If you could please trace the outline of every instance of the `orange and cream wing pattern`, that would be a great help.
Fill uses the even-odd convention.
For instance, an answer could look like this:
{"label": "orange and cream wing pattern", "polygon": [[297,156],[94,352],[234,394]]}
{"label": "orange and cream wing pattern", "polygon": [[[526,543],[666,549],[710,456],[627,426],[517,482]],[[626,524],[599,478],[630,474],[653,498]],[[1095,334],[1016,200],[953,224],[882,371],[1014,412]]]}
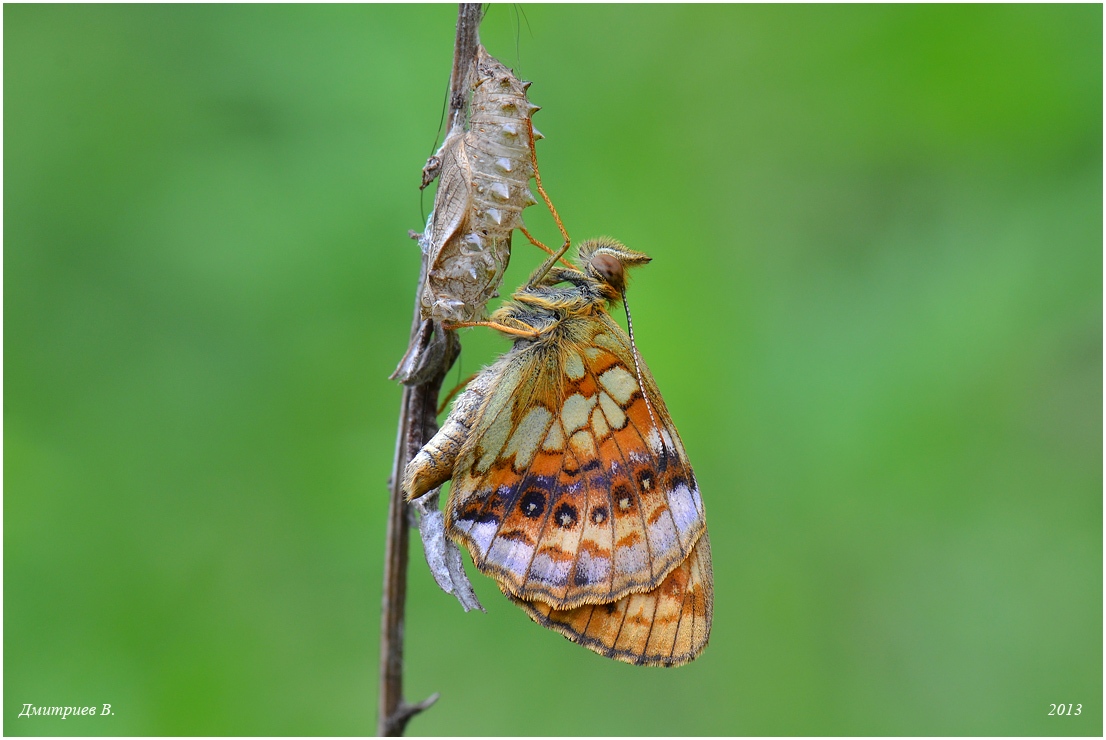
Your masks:
{"label": "orange and cream wing pattern", "polygon": [[564,610],[554,608],[541,602],[524,601],[503,591],[536,622],[606,657],[638,665],[678,666],[689,662],[700,654],[708,641],[713,612],[712,576],[709,538],[705,530],[686,561],[671,571],[657,589],[646,593],[628,595],[612,603],[586,605]]}
{"label": "orange and cream wing pattern", "polygon": [[453,479],[444,519],[449,536],[467,547],[477,568],[495,578],[501,590],[535,621],[607,657],[638,665],[681,665],[700,655],[709,638],[713,612],[711,557],[702,499],[684,448],[651,375],[626,334],[604,309],[625,297],[625,270],[649,262],[649,257],[606,237],[581,243],[575,269],[543,267],[484,323],[514,338],[514,347],[471,381],[439,431],[407,465],[402,484],[410,501]]}
{"label": "orange and cream wing pattern", "polygon": [[705,531],[705,513],[694,475],[661,397],[644,366],[640,369],[645,391],[638,384],[629,338],[606,313],[562,320],[563,342],[531,346],[509,354],[487,371],[466,403],[480,406],[466,412],[471,421],[455,466],[445,521],[452,536],[467,546],[478,569],[496,578],[504,592],[520,600],[548,605],[554,614],[576,614],[574,608],[592,604],[624,603],[626,595],[654,593],[691,553]]}

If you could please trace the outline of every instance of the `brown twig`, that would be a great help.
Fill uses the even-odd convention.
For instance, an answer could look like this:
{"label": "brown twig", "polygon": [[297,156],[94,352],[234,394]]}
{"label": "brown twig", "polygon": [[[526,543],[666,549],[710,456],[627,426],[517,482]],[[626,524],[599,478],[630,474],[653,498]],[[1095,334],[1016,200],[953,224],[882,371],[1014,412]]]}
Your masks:
{"label": "brown twig", "polygon": [[[432,322],[421,320],[419,293],[426,271],[425,254],[417,288],[410,347],[394,376],[404,381],[392,476],[387,526],[382,608],[379,700],[377,733],[381,736],[400,736],[411,717],[430,706],[438,698],[437,694],[418,704],[404,702],[402,690],[404,623],[409,534],[409,515],[401,485],[403,472],[408,462],[436,432],[436,401],[443,379],[459,353],[459,344],[455,334]],[[461,3],[459,8],[446,131],[457,125],[464,125],[469,87],[478,45],[478,30],[482,14],[480,4]]]}

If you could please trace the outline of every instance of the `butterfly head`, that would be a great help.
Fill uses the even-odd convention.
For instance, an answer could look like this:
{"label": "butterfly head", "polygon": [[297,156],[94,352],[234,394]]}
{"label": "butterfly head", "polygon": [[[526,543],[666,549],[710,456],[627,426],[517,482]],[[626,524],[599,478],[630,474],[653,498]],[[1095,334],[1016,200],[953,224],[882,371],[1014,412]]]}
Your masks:
{"label": "butterfly head", "polygon": [[590,315],[595,308],[607,307],[625,299],[627,268],[647,263],[652,259],[648,255],[630,250],[610,237],[600,237],[580,243],[576,263],[578,268],[547,267],[543,265],[531,278],[529,283],[513,294],[516,304],[507,303],[493,315],[493,321],[504,318],[520,319],[533,328],[544,322],[553,322],[567,315],[581,314]]}
{"label": "butterfly head", "polygon": [[628,268],[648,263],[652,258],[642,253],[628,249],[619,242],[608,237],[600,237],[580,243],[577,262],[582,272],[591,280],[595,282],[607,299],[613,301],[623,296],[626,285],[626,273]]}

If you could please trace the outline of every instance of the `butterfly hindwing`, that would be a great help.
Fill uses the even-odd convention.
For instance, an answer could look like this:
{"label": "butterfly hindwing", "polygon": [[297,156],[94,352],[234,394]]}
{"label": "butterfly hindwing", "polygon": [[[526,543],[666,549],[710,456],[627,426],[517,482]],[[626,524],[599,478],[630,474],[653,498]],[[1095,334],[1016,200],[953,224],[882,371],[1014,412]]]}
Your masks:
{"label": "butterfly hindwing", "polygon": [[709,639],[713,608],[712,580],[709,538],[705,530],[686,560],[670,572],[656,589],[647,593],[631,594],[608,604],[589,604],[565,610],[555,609],[547,604],[522,600],[505,591],[533,620],[604,656],[633,664],[674,666],[686,663],[698,656]]}
{"label": "butterfly hindwing", "polygon": [[686,559],[706,527],[702,504],[690,465],[656,387],[644,366],[640,368],[648,404],[639,385],[628,337],[606,313],[562,320],[563,341],[530,347],[509,354],[485,372],[497,374],[486,383],[490,391],[475,414],[471,432],[457,463],[446,517],[451,533],[468,547],[478,568],[495,577],[506,592],[525,601],[539,601],[557,609],[615,601],[629,594],[654,591],[671,571]]}

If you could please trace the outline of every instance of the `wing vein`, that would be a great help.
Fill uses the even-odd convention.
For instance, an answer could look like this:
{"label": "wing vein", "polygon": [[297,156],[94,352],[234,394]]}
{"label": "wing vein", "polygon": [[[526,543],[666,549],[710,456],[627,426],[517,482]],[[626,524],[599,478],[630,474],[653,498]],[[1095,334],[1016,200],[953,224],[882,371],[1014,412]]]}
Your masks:
{"label": "wing vein", "polygon": [[[548,499],[546,503],[546,509],[538,535],[526,569],[523,575],[520,588],[524,588],[529,579],[529,574],[532,568],[534,559],[538,553],[542,543],[548,523],[552,516],[554,505],[554,491],[560,491],[560,487],[551,487],[548,492]],[[564,470],[564,459],[570,452],[568,442],[566,439],[565,443],[560,470]],[[574,459],[579,469],[579,459],[572,453]],[[555,484],[559,486],[560,481],[557,480]],[[559,414],[556,422],[560,423]],[[535,460],[537,455],[535,452]]]}
{"label": "wing vein", "polygon": [[[678,617],[675,631],[673,635],[673,640],[669,655],[670,660],[674,656],[674,652],[678,641],[679,630],[685,611],[686,604],[690,594],[690,589],[685,585],[683,592],[683,597],[681,601],[679,617]],[[690,566],[689,568],[689,585],[690,583]]]}
{"label": "wing vein", "polygon": [[[632,484],[639,492],[637,497],[639,517],[642,523],[642,531],[647,551],[650,556],[648,560],[649,564],[650,582],[654,579],[652,550],[650,545],[647,526],[645,521],[642,503],[643,499],[638,482],[634,477],[626,455],[619,444],[616,436],[612,433],[610,438],[615,447]],[[612,487],[608,484],[608,496],[610,500],[609,516],[612,522],[611,563],[611,576],[612,584],[610,592],[614,593],[614,558],[616,530],[614,526],[614,504]],[[586,372],[590,375],[596,386],[597,395],[601,390],[598,378],[590,367],[586,367]],[[627,423],[634,423],[626,414]]]}
{"label": "wing vein", "polygon": [[[473,487],[473,493],[482,490],[488,477],[491,473],[494,466],[494,461],[489,464],[488,468],[480,477],[478,481]],[[524,387],[528,401],[532,399],[534,395],[535,382],[531,373],[530,379]],[[493,498],[492,491],[486,496],[479,510],[479,515],[483,515],[491,504]],[[490,552],[491,547],[495,539],[498,535],[502,525],[502,520],[497,526],[496,531],[493,536],[488,545],[487,552]],[[488,421],[488,425],[480,432],[486,432],[498,418],[498,414]],[[513,416],[514,404],[512,403],[509,408],[505,405],[504,409],[501,409],[499,413],[503,413],[505,411]],[[513,493],[522,482],[521,477],[512,488]],[[510,439],[511,435],[509,433],[503,444],[505,448]],[[493,393],[489,393],[488,402],[490,402]],[[482,558],[482,562],[486,563],[486,554]],[[506,515],[507,507],[505,501],[504,515]],[[502,375],[502,371],[500,376],[497,380],[497,384]],[[514,425],[512,422],[512,433],[514,429]],[[472,453],[475,454],[475,445]],[[450,499],[453,499],[452,490]],[[509,496],[507,502],[511,501]],[[499,453],[502,454],[502,447]],[[478,430],[474,429],[474,433]]]}
{"label": "wing vein", "polygon": [[633,597],[633,595],[629,595],[622,598],[626,599],[626,606],[623,611],[622,618],[620,625],[613,639],[610,644],[610,652],[613,654],[616,650],[617,644],[629,613],[630,601]]}
{"label": "wing vein", "polygon": [[655,626],[657,612],[659,608],[661,598],[663,594],[661,592],[660,585],[654,592],[654,607],[653,614],[650,620],[650,625],[641,650],[640,657],[645,660],[652,632]]}

